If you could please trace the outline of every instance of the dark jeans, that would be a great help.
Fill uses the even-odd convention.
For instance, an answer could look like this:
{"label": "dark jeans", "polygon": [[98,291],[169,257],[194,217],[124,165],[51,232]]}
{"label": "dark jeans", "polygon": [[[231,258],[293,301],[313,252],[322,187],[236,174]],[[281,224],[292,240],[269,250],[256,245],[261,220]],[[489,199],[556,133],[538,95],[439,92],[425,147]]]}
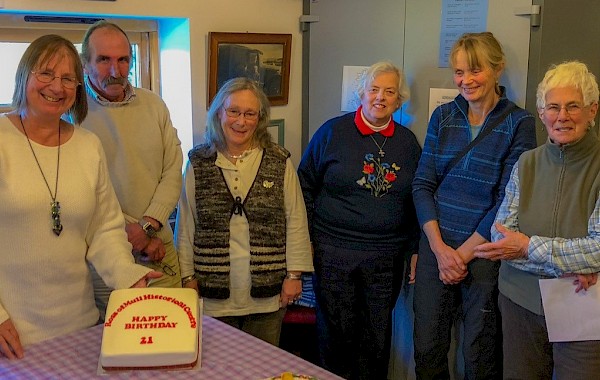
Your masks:
{"label": "dark jeans", "polygon": [[362,251],[345,249],[328,245],[314,243],[315,284],[314,284],[317,303],[317,327],[321,365],[325,368],[347,379],[381,380],[387,378],[391,337],[392,311],[399,294],[403,276],[404,256],[402,249],[391,251]]}
{"label": "dark jeans", "polygon": [[435,256],[429,247],[427,239],[422,237],[420,244],[413,305],[415,314],[414,335],[416,379],[449,379],[448,356],[451,339],[451,329],[458,310],[460,310],[464,333],[463,354],[465,362],[465,379],[499,379],[502,375],[502,345],[499,312],[497,306],[497,281],[499,264],[488,260],[476,259],[468,264],[469,275],[458,285],[444,285],[439,278],[439,272]]}
{"label": "dark jeans", "polygon": [[[562,342],[551,343],[548,339],[545,317],[534,313],[514,303],[504,295],[500,294],[499,303],[502,316],[502,321],[504,341],[504,379],[528,379],[549,380],[553,378],[553,372],[555,380],[584,380],[598,378],[600,374],[600,341]],[[575,313],[580,312],[574,309]]]}

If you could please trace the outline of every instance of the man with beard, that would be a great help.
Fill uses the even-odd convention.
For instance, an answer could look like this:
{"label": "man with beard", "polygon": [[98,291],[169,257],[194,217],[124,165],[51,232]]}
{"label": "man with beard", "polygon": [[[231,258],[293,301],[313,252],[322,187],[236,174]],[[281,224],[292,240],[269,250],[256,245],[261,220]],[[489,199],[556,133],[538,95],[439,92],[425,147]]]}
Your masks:
{"label": "man with beard", "polygon": [[[182,283],[177,255],[173,242],[173,232],[167,220],[177,204],[182,184],[182,153],[176,129],[172,125],[167,107],[160,97],[149,90],[133,87],[128,80],[132,57],[132,47],[124,31],[116,25],[105,21],[99,21],[90,27],[84,37],[81,56],[85,73],[84,82],[88,98],[89,110],[87,118],[81,126],[93,132],[100,138],[107,157],[109,174],[126,220],[125,228],[137,262],[162,272],[163,276],[149,286],[160,287],[181,287]],[[96,301],[103,318],[110,291],[92,269]]]}

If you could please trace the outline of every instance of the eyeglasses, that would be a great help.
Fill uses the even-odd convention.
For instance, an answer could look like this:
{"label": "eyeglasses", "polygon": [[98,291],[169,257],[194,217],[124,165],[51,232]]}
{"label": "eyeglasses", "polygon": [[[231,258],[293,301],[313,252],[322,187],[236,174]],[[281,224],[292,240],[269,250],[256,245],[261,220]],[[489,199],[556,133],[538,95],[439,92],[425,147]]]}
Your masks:
{"label": "eyeglasses", "polygon": [[571,116],[576,116],[580,114],[583,108],[580,104],[576,103],[571,103],[564,106],[561,106],[557,104],[552,104],[546,105],[543,109],[545,114],[549,117],[554,118],[558,116],[563,108],[565,109],[567,113]]}
{"label": "eyeglasses", "polygon": [[145,253],[137,252],[139,251],[134,251],[133,255],[137,264],[140,264],[161,272],[169,276],[174,276],[177,274],[173,266],[163,262],[150,261],[148,257]]}
{"label": "eyeglasses", "polygon": [[69,89],[74,89],[81,84],[76,78],[68,77],[64,77],[54,76],[54,74],[50,72],[43,71],[39,72],[35,71],[31,71],[32,74],[34,74],[37,80],[42,83],[51,83],[54,79],[59,78],[61,83],[64,88]]}
{"label": "eyeglasses", "polygon": [[242,112],[236,109],[232,109],[226,108],[225,111],[228,117],[234,118],[235,119],[239,118],[240,115],[243,115],[245,120],[254,121],[258,120],[259,116],[259,113],[255,111],[247,111],[242,113]]}
{"label": "eyeglasses", "polygon": [[157,266],[159,266],[161,271],[167,275],[170,276],[174,276],[177,274],[171,265],[164,263],[157,263]]}
{"label": "eyeglasses", "polygon": [[[384,89],[383,88],[384,95],[388,97],[396,97],[398,94],[396,90],[388,88]],[[367,87],[367,92],[374,95],[379,94],[382,89],[381,89],[377,87],[369,87],[368,89]]]}

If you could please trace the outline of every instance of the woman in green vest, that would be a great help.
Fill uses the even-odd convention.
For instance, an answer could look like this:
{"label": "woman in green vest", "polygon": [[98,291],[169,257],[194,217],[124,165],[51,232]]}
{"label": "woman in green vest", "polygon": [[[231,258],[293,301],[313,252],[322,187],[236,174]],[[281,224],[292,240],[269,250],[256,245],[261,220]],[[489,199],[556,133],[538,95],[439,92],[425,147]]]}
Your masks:
{"label": "woman in green vest", "polygon": [[[535,379],[569,379],[596,379],[600,371],[600,341],[593,337],[557,338],[547,326],[546,316],[555,318],[558,313],[549,307],[547,298],[542,300],[539,279],[570,277],[556,280],[556,284],[568,294],[580,293],[581,298],[591,286],[596,284],[600,267],[600,142],[596,133],[592,130],[598,109],[599,91],[595,77],[582,62],[571,61],[552,67],[545,75],[537,90],[537,107],[539,116],[548,134],[548,140],[544,145],[523,154],[514,168],[492,230],[492,242],[476,247],[476,256],[494,260],[502,260],[499,276],[499,306],[502,314],[504,378]],[[566,326],[575,325],[579,328],[600,315],[586,315],[583,324],[563,321]],[[571,310],[569,314],[578,314],[581,310]],[[558,308],[565,308],[561,300]]]}

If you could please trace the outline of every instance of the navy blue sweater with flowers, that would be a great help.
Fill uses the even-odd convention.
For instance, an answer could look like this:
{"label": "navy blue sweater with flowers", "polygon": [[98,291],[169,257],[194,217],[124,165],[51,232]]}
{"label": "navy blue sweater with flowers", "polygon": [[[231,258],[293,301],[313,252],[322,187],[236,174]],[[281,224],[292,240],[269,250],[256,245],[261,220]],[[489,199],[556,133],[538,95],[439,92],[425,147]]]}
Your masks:
{"label": "navy blue sweater with flowers", "polygon": [[[419,236],[419,229],[411,193],[411,185],[421,153],[421,149],[413,133],[406,128],[392,121],[384,131],[374,133],[364,126],[359,111],[328,120],[313,136],[298,168],[299,177],[308,214],[311,238],[320,243],[360,250],[370,250],[393,249],[401,246],[414,248]],[[386,154],[380,157],[378,147],[373,138]],[[362,125],[359,130],[357,123]]]}

